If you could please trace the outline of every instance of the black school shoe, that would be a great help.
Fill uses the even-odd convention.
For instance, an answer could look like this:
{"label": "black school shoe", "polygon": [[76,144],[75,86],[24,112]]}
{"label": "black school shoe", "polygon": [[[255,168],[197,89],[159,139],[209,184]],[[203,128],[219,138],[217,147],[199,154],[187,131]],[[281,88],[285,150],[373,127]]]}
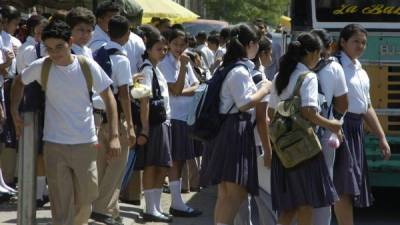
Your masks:
{"label": "black school shoe", "polygon": [[167,223],[172,222],[172,218],[171,217],[166,215],[163,212],[161,216],[156,216],[151,214],[145,213],[143,213],[143,220],[146,222],[162,222]]}
{"label": "black school shoe", "polygon": [[49,202],[49,197],[47,196],[43,196],[42,199],[37,199],[36,202],[36,206],[37,208],[41,208],[46,204]]}
{"label": "black school shoe", "polygon": [[188,207],[186,211],[182,210],[178,210],[171,207],[170,207],[169,211],[171,215],[175,216],[176,217],[196,217],[201,215],[202,213],[202,211]]}
{"label": "black school shoe", "polygon": [[106,215],[100,213],[92,212],[90,216],[91,219],[96,221],[99,222],[103,223],[107,225],[124,225],[123,223],[115,220],[110,216]]}

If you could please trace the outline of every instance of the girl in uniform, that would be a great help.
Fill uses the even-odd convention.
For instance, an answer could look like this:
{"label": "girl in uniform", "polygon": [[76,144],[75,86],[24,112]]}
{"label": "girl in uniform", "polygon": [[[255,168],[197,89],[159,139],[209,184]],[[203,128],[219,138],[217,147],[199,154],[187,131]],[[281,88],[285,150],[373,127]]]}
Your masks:
{"label": "girl in uniform", "polygon": [[[343,114],[346,112],[348,105],[347,91],[348,91],[343,70],[340,64],[331,56],[332,52],[333,40],[330,34],[326,30],[320,29],[317,29],[310,31],[319,37],[323,44],[323,49],[320,60],[315,71],[317,71],[318,81],[320,91],[324,99],[320,100],[320,107],[322,102],[325,102],[325,106],[323,105],[327,110],[321,112],[321,115],[329,119],[333,118],[333,114]],[[322,147],[323,153],[329,172],[330,178],[333,179],[333,172],[336,149],[329,145],[329,139],[332,134],[329,130],[321,129],[321,135],[319,136]],[[314,225],[330,225],[331,221],[331,207],[329,206],[314,209]]]}
{"label": "girl in uniform", "polygon": [[[313,208],[322,207],[332,205],[337,198],[337,196],[324,159],[322,153],[320,153],[309,160],[305,161],[293,168],[287,169],[283,166],[276,154],[272,154],[271,177],[271,191],[273,208],[279,212],[279,218],[278,223],[284,225],[288,225],[292,224],[294,217],[297,216],[297,221],[299,225],[311,225]],[[318,37],[309,33],[302,33],[297,40],[289,44],[288,50],[281,60],[279,72],[273,82],[273,87],[270,102],[270,108],[275,109],[280,101],[285,100],[292,97],[298,78],[303,74],[307,74],[300,88],[301,104],[301,113],[303,118],[318,126],[324,127],[337,134],[342,126],[338,120],[329,120],[321,116],[317,113],[318,105],[318,81],[315,73],[309,71],[315,67],[320,57],[320,52],[322,48],[322,43]],[[270,110],[270,117],[273,118],[273,110]]]}
{"label": "girl in uniform", "polygon": [[350,24],[343,28],[340,34],[339,41],[339,49],[338,60],[343,68],[348,89],[348,98],[349,100],[348,111],[344,117],[344,122],[343,127],[345,139],[345,143],[341,145],[337,152],[334,171],[334,183],[341,200],[335,204],[335,212],[339,225],[353,225],[353,205],[357,207],[368,207],[372,205],[373,199],[368,182],[367,165],[363,143],[364,136],[363,119],[378,138],[382,154],[385,160],[389,159],[391,155],[390,148],[371,102],[369,91],[370,91],[370,84],[368,75],[361,65],[358,59],[363,53],[365,49],[367,41],[367,32],[362,26],[355,24]]}
{"label": "girl in uniform", "polygon": [[144,157],[144,161],[143,186],[146,205],[145,212],[143,215],[144,220],[148,221],[163,222],[171,222],[172,220],[168,215],[163,213],[161,209],[160,204],[162,189],[162,185],[167,172],[168,168],[172,166],[171,149],[171,127],[170,122],[171,112],[169,104],[169,95],[167,83],[158,67],[158,63],[162,60],[165,55],[165,41],[156,28],[149,25],[143,27],[146,50],[143,56],[144,63],[142,67],[143,79],[141,82],[152,89],[153,76],[155,75],[160,87],[161,95],[163,97],[167,120],[159,125],[149,126],[149,97],[144,97],[140,99],[140,113],[141,125],[137,140],[137,144],[141,146],[145,146]]}
{"label": "girl in uniform", "polygon": [[193,140],[188,137],[189,128],[186,122],[193,95],[198,86],[199,82],[197,79],[189,62],[190,58],[184,53],[188,45],[186,34],[182,31],[174,29],[168,34],[169,52],[159,64],[159,68],[166,80],[168,84],[170,96],[172,135],[172,151],[173,167],[168,171],[169,180],[169,184],[171,195],[171,202],[170,213],[175,216],[190,217],[200,216],[201,212],[186,205],[183,201],[181,194],[181,176],[183,166],[186,160],[190,160],[195,158],[194,144]]}
{"label": "girl in uniform", "polygon": [[204,152],[209,156],[204,156],[204,160],[208,160],[205,168],[202,168],[202,182],[214,184],[218,184],[218,196],[215,208],[215,224],[220,225],[233,224],[233,220],[241,205],[249,194],[254,195],[258,194],[257,159],[257,155],[254,137],[254,128],[252,120],[251,110],[268,94],[271,84],[267,81],[261,81],[259,91],[251,78],[251,72],[254,68],[254,63],[248,59],[252,59],[256,56],[258,49],[258,43],[260,39],[254,27],[246,24],[238,24],[231,29],[231,39],[227,45],[227,52],[223,60],[222,66],[228,66],[232,64],[238,64],[227,75],[221,87],[219,112],[227,115],[216,138],[208,146],[209,150]]}

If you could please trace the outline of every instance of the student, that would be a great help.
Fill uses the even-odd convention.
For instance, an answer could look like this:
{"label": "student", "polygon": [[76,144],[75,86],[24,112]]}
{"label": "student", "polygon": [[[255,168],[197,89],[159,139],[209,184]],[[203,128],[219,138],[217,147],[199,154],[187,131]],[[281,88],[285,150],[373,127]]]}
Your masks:
{"label": "student", "polygon": [[368,75],[362,66],[358,59],[364,52],[367,44],[367,31],[361,26],[357,24],[349,24],[341,30],[338,43],[339,49],[338,60],[343,68],[348,89],[348,100],[349,98],[348,111],[344,117],[344,122],[343,127],[345,139],[345,143],[336,152],[336,156],[334,172],[334,183],[340,197],[340,199],[335,205],[335,214],[339,225],[351,225],[354,223],[353,216],[353,206],[358,207],[368,207],[372,205],[373,198],[368,181],[368,168],[363,143],[364,135],[363,120],[378,138],[381,151],[384,159],[388,160],[391,155],[390,147],[371,103],[370,92],[370,81]]}
{"label": "student", "polygon": [[204,32],[199,32],[196,36],[197,45],[198,45],[196,49],[200,51],[202,55],[202,59],[204,64],[204,68],[209,69],[213,65],[214,61],[214,54],[212,50],[207,46],[207,34],[203,31]]}
{"label": "student", "polygon": [[198,216],[202,213],[186,205],[183,201],[181,194],[181,180],[182,168],[186,160],[195,159],[194,147],[193,140],[188,137],[188,126],[186,120],[194,92],[198,86],[199,82],[193,72],[192,68],[189,63],[189,58],[184,52],[187,47],[187,41],[185,33],[179,30],[172,30],[168,38],[169,46],[170,51],[159,64],[159,68],[166,80],[168,84],[170,96],[172,135],[172,153],[173,165],[168,174],[172,201],[171,202],[170,213],[175,216],[193,217]]}
{"label": "student", "polygon": [[93,58],[91,49],[86,46],[92,37],[92,33],[94,28],[96,19],[92,12],[88,9],[81,7],[77,7],[70,10],[66,17],[66,23],[71,27],[72,33],[72,53],[78,55],[82,55],[89,58]]}
{"label": "student", "polygon": [[[320,108],[325,107],[327,112],[322,111],[322,116],[332,120],[334,112],[338,112],[343,115],[347,110],[348,104],[347,92],[348,92],[344,73],[340,64],[331,56],[332,52],[333,40],[330,34],[326,30],[320,29],[316,29],[311,31],[312,34],[316,35],[321,39],[323,46],[323,50],[321,53],[321,59],[316,68],[318,70],[317,74],[320,93],[324,93],[321,97],[325,99],[319,99],[320,104]],[[328,142],[332,133],[328,130],[322,128],[319,136],[322,147],[323,153],[329,172],[330,178],[333,179],[333,170],[334,166],[336,149],[331,147]],[[331,206],[323,207],[314,209],[314,220],[313,224],[318,225],[329,225],[331,221]]]}
{"label": "student", "polygon": [[91,79],[85,75],[83,71],[90,72],[93,88],[96,92],[100,94],[106,105],[110,129],[109,137],[110,141],[108,147],[107,155],[111,160],[118,157],[121,153],[117,123],[116,103],[109,86],[112,82],[96,62],[87,58],[79,58],[71,53],[71,28],[63,22],[57,21],[45,27],[42,33],[42,40],[50,56],[36,61],[23,71],[22,75],[17,76],[13,85],[11,100],[11,109],[17,136],[20,136],[24,125],[18,111],[18,107],[22,97],[24,86],[34,81],[43,85],[41,71],[45,62],[50,62],[49,74],[45,91],[46,98],[44,136],[44,158],[49,189],[53,224],[64,225],[80,225],[87,224],[91,211],[91,204],[97,196],[97,172],[96,159],[97,153],[96,146],[97,138],[95,133],[94,122],[89,90],[86,81]]}
{"label": "student", "polygon": [[[121,148],[121,155],[109,161],[106,156],[109,130],[107,123],[109,122],[104,121],[99,130],[99,149],[97,158],[97,162],[99,181],[99,196],[93,203],[93,212],[91,218],[101,222],[102,221],[112,224],[119,224],[123,222],[119,214],[118,200],[125,168],[128,158],[129,148],[135,144],[135,134],[132,120],[129,87],[132,82],[129,60],[125,51],[122,46],[128,41],[130,33],[128,20],[124,17],[119,15],[114,15],[109,21],[108,27],[110,40],[106,45],[97,50],[96,54],[100,54],[115,49],[115,53],[109,55],[111,63],[111,78],[113,82],[112,88],[121,109],[119,116],[119,128]],[[113,219],[102,217],[105,215],[109,216]]]}
{"label": "student", "polygon": [[227,75],[222,85],[220,95],[221,102],[219,108],[219,112],[227,115],[216,138],[210,143],[211,149],[206,151],[207,155],[203,157],[209,160],[202,169],[202,182],[214,184],[218,184],[218,196],[215,208],[215,223],[218,225],[233,224],[234,218],[248,194],[257,195],[258,191],[257,164],[257,158],[256,147],[254,141],[253,121],[251,119],[251,110],[258,103],[268,94],[270,86],[270,82],[265,81],[260,84],[260,90],[257,90],[256,86],[253,81],[250,74],[255,65],[248,59],[252,59],[256,56],[258,49],[258,45],[260,38],[257,34],[255,27],[245,24],[239,24],[231,28],[231,39],[227,45],[227,51],[222,66],[227,66],[233,63],[239,63],[247,66],[239,65],[233,68]]}
{"label": "student", "polygon": [[96,24],[94,32],[92,38],[88,44],[88,46],[92,51],[93,52],[106,44],[110,39],[108,35],[109,30],[108,29],[108,24],[111,17],[120,13],[120,8],[116,2],[108,0],[100,3],[98,5],[95,12],[97,26]]}
{"label": "student", "polygon": [[[291,225],[296,216],[299,225],[312,225],[313,208],[322,207],[332,205],[337,198],[336,192],[329,174],[322,152],[293,168],[286,169],[276,154],[272,153],[271,174],[271,185],[273,208],[278,211],[279,215],[278,223],[284,225]],[[270,108],[275,109],[280,101],[290,98],[293,94],[298,78],[307,72],[307,74],[300,88],[301,104],[300,112],[303,118],[314,124],[328,129],[338,135],[341,128],[340,122],[336,120],[329,120],[321,116],[317,113],[318,105],[318,81],[316,75],[309,71],[315,67],[320,57],[320,52],[322,48],[322,43],[318,37],[309,33],[301,33],[297,40],[289,44],[288,52],[282,57],[280,70],[273,82],[273,88],[270,101]],[[273,117],[272,109],[269,117]]]}
{"label": "student", "polygon": [[144,25],[143,28],[145,39],[146,50],[143,56],[144,63],[142,66],[143,79],[141,83],[149,87],[152,91],[158,91],[152,89],[158,87],[153,82],[158,82],[160,93],[164,101],[164,105],[166,113],[166,121],[160,124],[151,126],[149,123],[149,99],[157,96],[144,97],[140,99],[140,114],[141,124],[137,140],[137,144],[145,148],[144,152],[145,156],[138,158],[143,158],[145,161],[140,163],[144,165],[143,180],[143,186],[146,205],[143,217],[145,221],[162,222],[171,222],[172,218],[162,211],[160,206],[161,202],[162,186],[168,170],[172,165],[171,150],[171,127],[170,123],[171,113],[171,109],[169,103],[169,94],[167,82],[158,67],[158,63],[165,57],[165,40],[157,29],[149,25]]}
{"label": "student", "polygon": [[3,95],[4,107],[6,114],[6,120],[3,124],[3,131],[1,135],[2,147],[1,158],[4,178],[5,182],[11,186],[15,186],[16,182],[17,158],[17,141],[15,135],[15,131],[11,117],[10,110],[10,95],[11,85],[17,72],[16,67],[16,63],[17,49],[21,46],[21,42],[17,38],[13,36],[17,29],[21,16],[19,10],[12,6],[7,5],[1,8],[0,13],[2,15],[3,23],[3,29],[1,33],[2,45],[2,50],[4,55],[11,59],[11,63],[4,72],[0,79],[1,86],[3,86]]}

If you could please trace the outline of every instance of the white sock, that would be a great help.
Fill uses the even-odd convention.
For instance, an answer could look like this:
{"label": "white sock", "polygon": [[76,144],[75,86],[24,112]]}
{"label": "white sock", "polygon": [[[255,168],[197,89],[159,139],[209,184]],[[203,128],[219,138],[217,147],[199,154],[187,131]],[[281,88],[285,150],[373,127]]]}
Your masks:
{"label": "white sock", "polygon": [[163,213],[163,212],[161,208],[161,201],[162,189],[160,188],[158,189],[153,189],[153,195],[155,202],[155,206],[158,212]]}
{"label": "white sock", "polygon": [[15,190],[7,185],[4,180],[3,177],[1,167],[0,170],[0,188],[2,188],[1,190],[5,189],[6,190],[1,192],[7,192],[12,191],[10,192],[15,192]]}
{"label": "white sock", "polygon": [[5,188],[0,185],[0,193],[8,193],[9,191],[9,190]]}
{"label": "white sock", "polygon": [[162,215],[156,208],[155,200],[153,196],[154,196],[154,189],[150,189],[148,190],[144,190],[144,194],[146,206],[146,208],[145,210],[147,214],[150,214],[156,216],[160,216]]}
{"label": "white sock", "polygon": [[172,201],[171,202],[171,207],[174,209],[183,211],[187,211],[189,207],[184,203],[181,194],[181,180],[177,181],[173,181],[169,183],[171,196]]}
{"label": "white sock", "polygon": [[39,200],[43,199],[43,193],[46,186],[46,180],[44,176],[40,176],[38,177],[37,178],[37,186],[36,195],[36,199]]}

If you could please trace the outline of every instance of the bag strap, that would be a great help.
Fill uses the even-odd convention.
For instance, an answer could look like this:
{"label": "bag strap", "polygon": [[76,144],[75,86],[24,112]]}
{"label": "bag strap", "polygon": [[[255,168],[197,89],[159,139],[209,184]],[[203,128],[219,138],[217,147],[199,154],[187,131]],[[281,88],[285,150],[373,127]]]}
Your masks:
{"label": "bag strap", "polygon": [[52,60],[48,57],[47,56],[44,60],[42,67],[41,74],[41,86],[43,91],[46,92],[48,79],[49,75],[50,68],[52,64]]}
{"label": "bag strap", "polygon": [[300,75],[300,76],[297,80],[294,91],[294,96],[300,96],[300,90],[303,82],[305,78],[310,72],[306,72],[306,73]]}
{"label": "bag strap", "polygon": [[145,63],[141,66],[140,71],[142,71],[146,67],[151,67],[153,73],[152,86],[152,92],[153,98],[156,97],[160,97],[161,95],[161,90],[157,76],[154,68],[151,64],[147,63]]}

